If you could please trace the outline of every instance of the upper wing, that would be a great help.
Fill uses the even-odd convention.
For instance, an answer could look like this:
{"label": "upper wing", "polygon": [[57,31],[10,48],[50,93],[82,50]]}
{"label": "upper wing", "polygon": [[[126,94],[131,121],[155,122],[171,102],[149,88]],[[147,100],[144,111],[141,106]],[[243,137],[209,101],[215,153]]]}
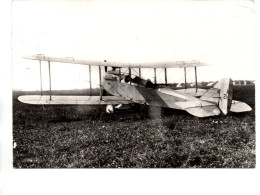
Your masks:
{"label": "upper wing", "polygon": [[132,101],[123,99],[123,98],[118,97],[114,96],[103,96],[101,101],[99,96],[56,96],[42,95],[43,96],[37,95],[25,95],[23,96],[19,96],[18,99],[21,102],[29,104],[33,104],[50,105],[60,104],[61,105],[79,105],[77,104],[84,105],[98,105],[117,104],[128,104],[133,103]]}
{"label": "upper wing", "polygon": [[134,62],[123,62],[110,61],[105,59],[101,60],[88,60],[78,59],[71,57],[55,57],[45,56],[41,54],[30,56],[26,56],[23,58],[34,60],[48,61],[57,62],[67,63],[78,64],[86,65],[101,66],[117,67],[130,68],[178,68],[191,67],[206,66],[206,64],[198,61],[192,60],[194,61],[168,61],[148,62],[140,62],[142,63]]}

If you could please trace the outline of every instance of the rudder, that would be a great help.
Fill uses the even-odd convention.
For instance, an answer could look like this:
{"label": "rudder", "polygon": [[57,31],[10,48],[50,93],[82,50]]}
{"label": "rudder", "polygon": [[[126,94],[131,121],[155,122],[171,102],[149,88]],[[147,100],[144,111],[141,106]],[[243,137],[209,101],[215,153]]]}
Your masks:
{"label": "rudder", "polygon": [[224,115],[228,114],[228,113],[230,110],[232,102],[233,92],[233,83],[232,79],[228,78],[224,78],[220,80],[219,80],[215,85],[201,96],[200,100],[208,101],[209,102],[216,103],[219,108]]}

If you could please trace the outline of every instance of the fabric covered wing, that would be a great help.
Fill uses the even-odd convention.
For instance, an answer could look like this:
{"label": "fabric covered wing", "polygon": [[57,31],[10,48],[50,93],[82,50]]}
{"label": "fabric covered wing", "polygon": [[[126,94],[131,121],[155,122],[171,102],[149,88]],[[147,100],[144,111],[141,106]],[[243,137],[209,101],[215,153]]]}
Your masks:
{"label": "fabric covered wing", "polygon": [[42,95],[44,96],[36,95],[23,95],[25,96],[20,96],[19,95],[18,100],[24,103],[31,104],[51,105],[59,104],[60,105],[93,105],[120,104],[128,104],[133,103],[132,101],[123,99],[123,98],[118,97],[114,96],[103,96],[101,101],[99,96],[60,96],[54,95],[56,96],[51,96],[51,101],[49,95]]}
{"label": "fabric covered wing", "polygon": [[233,99],[230,110],[232,112],[245,112],[252,111],[252,108],[250,106],[243,102],[234,100]]}
{"label": "fabric covered wing", "polygon": [[201,101],[197,100],[199,101],[195,101],[177,102],[174,104],[178,105],[182,109],[187,111],[189,113],[195,116],[200,117],[206,117],[219,115],[221,113],[219,109],[216,104],[204,101]]}
{"label": "fabric covered wing", "polygon": [[119,67],[134,68],[176,68],[193,67],[206,66],[206,64],[199,61],[194,61],[196,60],[190,61],[168,61],[148,62],[134,62],[136,61],[131,62],[119,61],[105,59],[97,60],[87,60],[71,57],[55,57],[45,56],[41,54],[37,54],[39,55],[26,56],[23,58],[34,60],[46,61],[55,62],[67,63],[76,64],[86,65],[99,66]]}

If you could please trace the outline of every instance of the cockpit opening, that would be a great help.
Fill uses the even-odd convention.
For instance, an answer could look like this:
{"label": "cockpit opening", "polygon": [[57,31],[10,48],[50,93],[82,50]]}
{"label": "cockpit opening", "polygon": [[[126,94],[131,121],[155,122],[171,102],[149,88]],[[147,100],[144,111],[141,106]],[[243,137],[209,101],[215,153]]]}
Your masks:
{"label": "cockpit opening", "polygon": [[106,79],[104,80],[117,81],[125,81],[123,82],[128,83],[130,82],[140,86],[143,86],[147,88],[156,88],[156,85],[149,79],[142,79],[141,77],[137,76],[136,76],[133,78],[128,74],[121,73],[121,71],[114,67],[113,66],[112,70],[107,71],[107,73],[104,78]]}

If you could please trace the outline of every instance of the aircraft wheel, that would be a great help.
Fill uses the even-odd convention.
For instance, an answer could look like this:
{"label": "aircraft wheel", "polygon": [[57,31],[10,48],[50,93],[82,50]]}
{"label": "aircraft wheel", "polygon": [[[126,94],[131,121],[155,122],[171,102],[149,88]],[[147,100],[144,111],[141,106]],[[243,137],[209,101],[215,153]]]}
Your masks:
{"label": "aircraft wheel", "polygon": [[114,109],[115,109],[113,105],[109,104],[106,106],[106,112],[110,114],[113,113],[114,113]]}

